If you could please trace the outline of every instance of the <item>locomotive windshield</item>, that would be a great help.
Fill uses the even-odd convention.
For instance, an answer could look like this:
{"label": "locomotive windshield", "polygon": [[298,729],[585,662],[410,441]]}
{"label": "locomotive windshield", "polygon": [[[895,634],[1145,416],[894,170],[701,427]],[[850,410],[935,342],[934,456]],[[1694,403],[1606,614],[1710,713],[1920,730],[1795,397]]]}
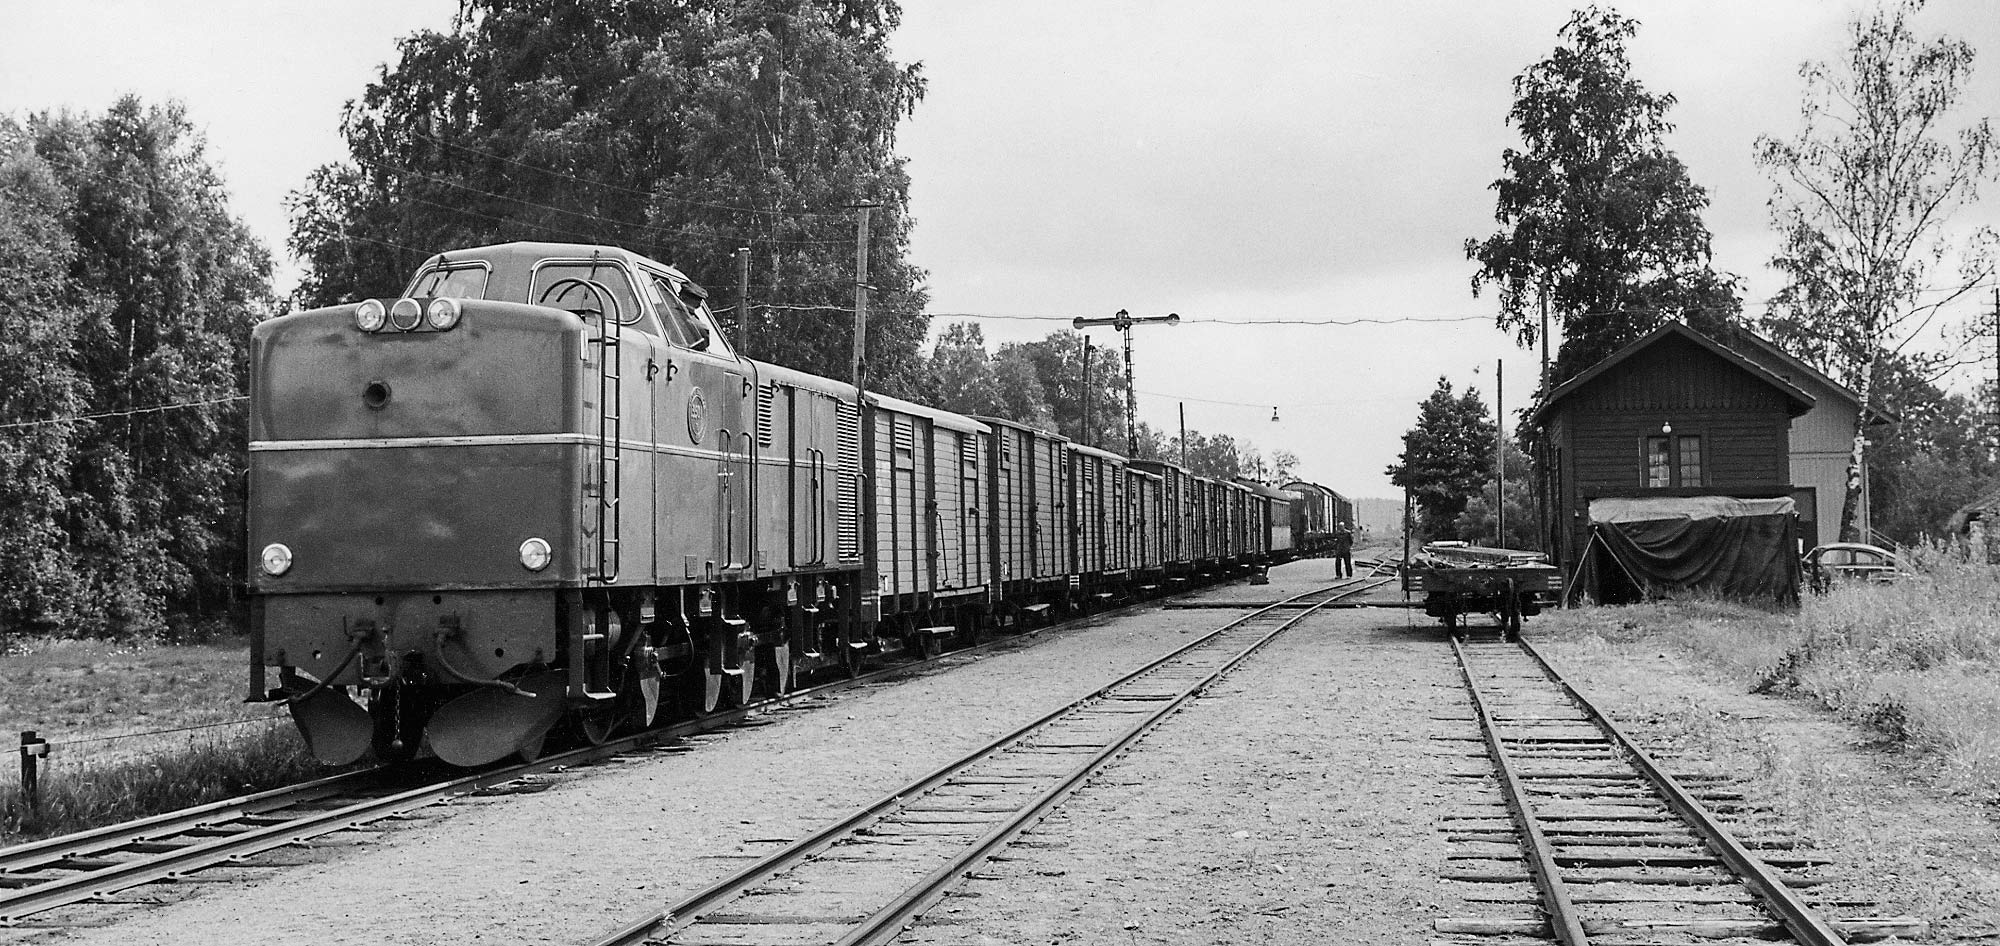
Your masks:
{"label": "locomotive windshield", "polygon": [[658,330],[637,300],[629,277],[623,268],[598,261],[577,261],[573,262],[546,262],[537,267],[528,299],[530,303],[574,311],[598,311],[627,325],[633,325],[647,332],[658,334]]}
{"label": "locomotive windshield", "polygon": [[435,266],[426,270],[417,277],[406,295],[419,298],[440,298],[479,299],[484,297],[489,271],[488,264],[478,262]]}

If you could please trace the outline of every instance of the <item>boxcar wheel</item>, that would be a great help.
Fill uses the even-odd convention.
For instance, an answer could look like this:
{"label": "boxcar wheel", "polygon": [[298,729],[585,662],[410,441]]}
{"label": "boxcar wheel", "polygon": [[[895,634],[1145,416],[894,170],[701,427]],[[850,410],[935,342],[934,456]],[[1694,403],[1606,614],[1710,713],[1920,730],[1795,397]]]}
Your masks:
{"label": "boxcar wheel", "polygon": [[775,696],[781,696],[791,692],[796,681],[796,668],[793,662],[792,649],[789,642],[774,645],[769,651],[771,692]]}

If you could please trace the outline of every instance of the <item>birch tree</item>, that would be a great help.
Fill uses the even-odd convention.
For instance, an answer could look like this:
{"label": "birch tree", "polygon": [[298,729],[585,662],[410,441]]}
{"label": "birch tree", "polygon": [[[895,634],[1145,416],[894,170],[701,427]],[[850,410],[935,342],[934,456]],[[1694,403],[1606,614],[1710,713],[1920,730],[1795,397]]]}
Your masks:
{"label": "birch tree", "polygon": [[[1991,123],[1982,118],[1954,131],[1947,127],[1972,73],[1974,49],[1955,37],[1919,37],[1910,24],[1923,0],[1902,0],[1857,16],[1848,26],[1846,45],[1838,62],[1807,62],[1799,70],[1805,82],[1800,131],[1789,140],[1760,136],[1755,157],[1776,184],[1769,208],[1785,242],[1771,264],[1789,279],[1765,324],[1776,339],[1856,389],[1864,405],[1878,406],[1883,369],[1892,359],[1936,360],[1917,349],[1922,340],[1933,337],[1944,306],[1970,292],[1993,272],[1994,231],[1955,232],[1949,224],[1955,213],[1976,200],[1980,184],[1993,173],[1995,152]],[[1859,424],[1852,440],[1841,529],[1843,539],[1858,539],[1864,531],[1859,500],[1868,447],[1866,424]]]}

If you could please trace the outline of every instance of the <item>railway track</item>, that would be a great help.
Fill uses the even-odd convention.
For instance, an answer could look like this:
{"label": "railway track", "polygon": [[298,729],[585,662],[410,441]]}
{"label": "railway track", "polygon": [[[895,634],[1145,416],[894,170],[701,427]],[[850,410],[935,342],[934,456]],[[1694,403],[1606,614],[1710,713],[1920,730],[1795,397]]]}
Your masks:
{"label": "railway track", "polygon": [[[1440,919],[1437,932],[1468,938],[1551,938],[1567,946],[1614,942],[1781,941],[1820,946],[1920,934],[1924,925],[1911,917],[1869,916],[1866,902],[1818,899],[1810,892],[1821,883],[1813,872],[1827,863],[1788,839],[1739,840],[1717,814],[1742,798],[1711,776],[1671,773],[1566,681],[1528,643],[1454,637],[1452,644],[1506,814],[1459,817],[1448,825],[1454,844],[1487,854],[1496,869],[1449,874],[1447,878],[1491,886],[1495,915]],[[1521,880],[1533,883],[1538,900],[1528,904],[1513,892]]]}
{"label": "railway track", "polygon": [[0,849],[0,928],[70,925],[37,919],[59,908],[81,904],[146,905],[149,901],[130,899],[129,891],[151,884],[192,882],[202,870],[228,866],[255,866],[254,859],[465,795],[487,791],[534,776],[589,765],[640,752],[685,750],[675,741],[740,725],[775,708],[811,703],[847,689],[1019,642],[1022,637],[1013,635],[932,657],[914,659],[758,702],[523,763],[501,764],[470,772],[439,767],[364,770],[77,833]]}
{"label": "railway track", "polygon": [[834,943],[844,945],[888,943],[985,860],[1052,811],[1067,796],[1182,704],[1269,642],[1327,604],[1386,584],[1393,579],[1363,576],[1258,609],[1067,706],[1055,710],[658,912],[649,913],[594,941],[595,946],[728,942]]}

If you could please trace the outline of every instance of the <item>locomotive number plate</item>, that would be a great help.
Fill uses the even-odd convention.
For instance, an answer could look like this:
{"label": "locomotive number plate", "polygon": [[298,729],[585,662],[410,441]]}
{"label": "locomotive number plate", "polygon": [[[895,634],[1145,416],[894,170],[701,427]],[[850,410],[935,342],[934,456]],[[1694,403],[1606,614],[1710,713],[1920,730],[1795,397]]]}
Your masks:
{"label": "locomotive number plate", "polygon": [[705,441],[708,425],[705,398],[701,388],[695,387],[692,392],[687,403],[686,412],[687,430],[692,442],[698,445]]}

